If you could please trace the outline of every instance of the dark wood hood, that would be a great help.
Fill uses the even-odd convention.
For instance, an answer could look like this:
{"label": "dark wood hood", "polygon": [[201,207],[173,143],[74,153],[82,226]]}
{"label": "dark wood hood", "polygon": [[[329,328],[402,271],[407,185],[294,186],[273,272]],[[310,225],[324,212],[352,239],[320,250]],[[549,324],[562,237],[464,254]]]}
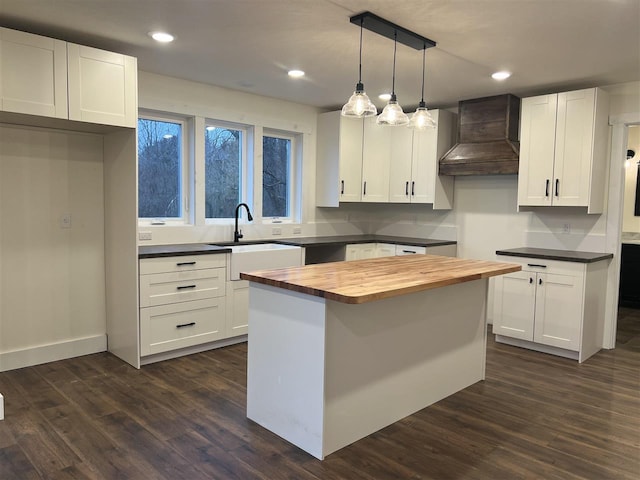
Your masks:
{"label": "dark wood hood", "polygon": [[511,94],[460,101],[458,119],[458,143],[447,152],[439,161],[439,175],[472,175],[517,174],[519,159],[519,144],[518,137],[520,110],[520,98]]}

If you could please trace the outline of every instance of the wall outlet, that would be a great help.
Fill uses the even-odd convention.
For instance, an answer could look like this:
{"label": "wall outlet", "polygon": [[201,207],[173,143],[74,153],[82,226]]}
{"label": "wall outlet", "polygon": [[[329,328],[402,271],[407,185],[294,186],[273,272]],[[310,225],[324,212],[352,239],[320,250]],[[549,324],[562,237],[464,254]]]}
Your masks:
{"label": "wall outlet", "polygon": [[148,241],[152,240],[152,232],[139,232],[139,240],[142,241]]}
{"label": "wall outlet", "polygon": [[63,228],[71,228],[71,214],[69,213],[65,213],[61,216],[60,221],[60,227]]}
{"label": "wall outlet", "polygon": [[571,231],[571,225],[568,223],[564,223],[563,225],[562,232],[565,234],[569,234]]}
{"label": "wall outlet", "polygon": [[280,227],[273,227],[272,230],[272,235],[281,235],[282,233],[282,228]]}
{"label": "wall outlet", "polygon": [[293,230],[293,234],[297,235],[301,234],[301,227],[294,227]]}

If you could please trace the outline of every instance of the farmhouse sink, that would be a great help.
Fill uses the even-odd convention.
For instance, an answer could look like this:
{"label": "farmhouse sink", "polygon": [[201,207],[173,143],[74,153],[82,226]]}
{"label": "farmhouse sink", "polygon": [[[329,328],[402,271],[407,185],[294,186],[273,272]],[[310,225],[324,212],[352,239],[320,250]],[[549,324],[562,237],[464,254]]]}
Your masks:
{"label": "farmhouse sink", "polygon": [[303,251],[301,247],[271,243],[254,243],[252,244],[246,244],[220,245],[232,250],[230,258],[230,280],[239,280],[240,272],[249,272],[259,270],[282,268],[294,266],[299,266],[303,264]]}

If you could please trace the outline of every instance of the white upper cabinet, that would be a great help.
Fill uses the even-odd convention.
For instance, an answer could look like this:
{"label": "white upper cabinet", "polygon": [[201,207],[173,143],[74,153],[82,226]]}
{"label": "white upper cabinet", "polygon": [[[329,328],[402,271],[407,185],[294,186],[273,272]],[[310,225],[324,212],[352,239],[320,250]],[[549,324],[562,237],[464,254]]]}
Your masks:
{"label": "white upper cabinet", "polygon": [[317,206],[332,207],[337,207],[340,202],[353,202],[360,201],[361,195],[362,172],[363,124],[363,119],[342,117],[341,111],[324,113],[318,116],[317,137],[316,175],[317,183]]}
{"label": "white upper cabinet", "polygon": [[527,98],[522,99],[520,161],[518,187],[518,206],[574,206],[587,207],[588,213],[602,213],[604,205],[604,195],[607,163],[608,121],[609,108],[608,95],[600,89],[594,88]]}
{"label": "white upper cabinet", "polygon": [[10,112],[58,118],[68,118],[67,99],[67,59],[66,42],[49,38],[4,28],[0,28],[0,110]]}
{"label": "white upper cabinet", "polygon": [[361,201],[383,203],[389,201],[389,180],[392,128],[376,124],[376,116],[364,118],[363,154],[362,161],[362,192]]}
{"label": "white upper cabinet", "polygon": [[339,111],[320,114],[318,120],[317,161],[317,206],[338,206],[340,202],[415,203],[432,203],[434,209],[452,209],[454,176],[438,176],[438,160],[453,145],[455,130],[455,115],[450,112],[435,110],[431,112],[438,123],[437,128],[417,131],[404,127],[393,127],[376,125],[375,117],[360,119],[342,117]]}
{"label": "white upper cabinet", "polygon": [[438,176],[438,162],[441,156],[445,154],[453,144],[455,139],[455,115],[449,111],[439,110],[430,111],[437,123],[436,129],[414,130],[406,128],[397,128],[393,129],[392,137],[395,141],[393,147],[396,154],[391,156],[390,173],[390,202],[397,203],[432,203],[434,209],[451,209],[453,205],[453,194],[454,176]]}
{"label": "white upper cabinet", "polygon": [[137,121],[137,60],[133,57],[73,44],[58,40],[4,28],[0,28],[0,111],[73,120],[84,122],[135,128]]}
{"label": "white upper cabinet", "polygon": [[73,120],[135,128],[137,121],[137,63],[134,57],[69,43],[67,47],[68,54],[69,92],[69,119]]}

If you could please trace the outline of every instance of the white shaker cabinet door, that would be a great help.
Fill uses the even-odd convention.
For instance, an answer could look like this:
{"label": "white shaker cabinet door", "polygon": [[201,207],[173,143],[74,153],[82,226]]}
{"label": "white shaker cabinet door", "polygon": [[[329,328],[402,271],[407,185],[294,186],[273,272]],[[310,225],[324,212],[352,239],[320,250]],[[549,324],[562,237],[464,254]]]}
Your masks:
{"label": "white shaker cabinet door", "polygon": [[520,161],[518,183],[518,204],[524,206],[551,206],[553,193],[555,142],[556,130],[557,94],[539,96],[522,99]]}
{"label": "white shaker cabinet door", "polygon": [[364,118],[363,152],[362,163],[362,202],[388,202],[389,198],[389,176],[391,145],[391,131],[392,127],[377,125],[375,117]]}
{"label": "white shaker cabinet door", "polygon": [[68,51],[69,119],[86,122],[135,128],[137,123],[137,60],[133,57],[69,43],[67,47]]}
{"label": "white shaker cabinet door", "polygon": [[68,116],[67,103],[67,44],[63,41],[8,29],[0,27],[0,110],[26,114],[67,119]]}
{"label": "white shaker cabinet door", "polygon": [[359,118],[342,117],[338,116],[339,126],[339,151],[338,155],[339,167],[339,177],[340,181],[339,190],[339,201],[344,202],[359,202],[361,198],[361,194],[363,137],[363,120]]}
{"label": "white shaker cabinet door", "polygon": [[532,341],[534,337],[534,314],[535,308],[536,272],[520,271],[496,277],[494,309],[496,313],[494,318],[493,333],[519,339]]}
{"label": "white shaker cabinet door", "polygon": [[561,275],[537,273],[535,316],[535,332],[533,341],[543,344],[575,351],[580,350],[580,341],[581,327],[583,315],[582,286],[583,281],[581,276]]}
{"label": "white shaker cabinet door", "polygon": [[594,134],[595,106],[595,88],[570,92],[565,92],[558,94],[557,118],[557,128],[555,154],[553,194],[553,205],[558,206],[579,206],[588,205],[591,173],[592,153]]}
{"label": "white shaker cabinet door", "polygon": [[408,128],[382,127],[389,129],[390,135],[390,145],[389,186],[389,202],[396,203],[408,203],[412,202],[412,186],[415,192],[415,183],[412,179],[413,131]]}

